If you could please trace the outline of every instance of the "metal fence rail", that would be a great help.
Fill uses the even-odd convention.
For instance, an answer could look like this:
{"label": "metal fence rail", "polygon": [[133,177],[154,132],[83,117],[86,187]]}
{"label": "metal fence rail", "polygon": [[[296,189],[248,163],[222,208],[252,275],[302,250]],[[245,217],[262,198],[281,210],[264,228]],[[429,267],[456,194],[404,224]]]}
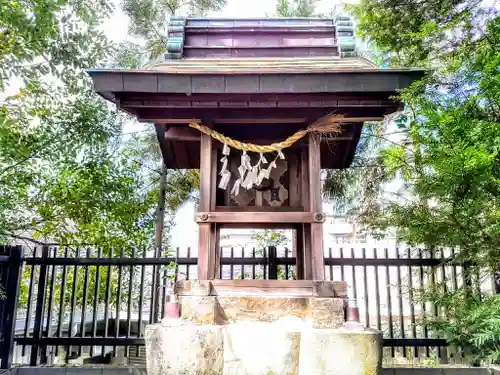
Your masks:
{"label": "metal fence rail", "polygon": [[[0,279],[8,297],[1,304],[3,338],[0,347],[1,368],[10,368],[14,356],[17,362],[26,362],[32,365],[51,363],[61,357],[67,362],[74,358],[83,357],[102,358],[115,356],[122,347],[126,356],[133,349],[139,354],[138,346],[144,345],[143,335],[145,326],[162,318],[168,280],[177,277],[195,279],[197,258],[189,250],[177,252],[171,256],[161,257],[157,252],[134,249],[120,250],[54,248],[42,247],[24,255],[22,247],[0,248]],[[456,288],[463,283],[461,265],[443,265],[443,260],[454,255],[441,253],[439,258],[427,256],[421,251],[409,251],[402,249],[366,249],[358,246],[350,248],[336,247],[325,251],[325,273],[329,279],[347,281],[353,298],[357,299],[363,321],[367,326],[383,330],[386,355],[445,357],[446,341],[434,338],[421,321],[422,315],[438,313],[430,307],[415,300],[413,288],[425,288],[433,283],[441,283],[443,287]],[[271,247],[265,250],[247,249],[223,249],[221,256],[221,278],[264,279],[271,278],[290,279],[294,276],[295,259],[288,249]]]}

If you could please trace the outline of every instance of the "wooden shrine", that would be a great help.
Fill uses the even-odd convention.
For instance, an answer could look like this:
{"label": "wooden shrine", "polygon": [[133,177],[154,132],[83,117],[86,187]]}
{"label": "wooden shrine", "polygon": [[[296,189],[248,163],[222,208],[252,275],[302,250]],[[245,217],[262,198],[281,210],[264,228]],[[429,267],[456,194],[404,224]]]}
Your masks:
{"label": "wooden shrine", "polygon": [[296,231],[296,269],[298,280],[324,280],[322,196],[321,191],[321,169],[347,168],[352,161],[364,122],[382,120],[385,115],[400,109],[400,104],[392,99],[396,92],[422,76],[423,71],[408,69],[380,69],[365,59],[356,56],[352,23],[347,17],[335,19],[172,19],[169,28],[168,51],[163,62],[146,69],[95,69],[88,71],[98,93],[141,121],[155,124],[160,145],[167,168],[200,169],[200,204],[196,220],[199,225],[198,280],[217,280],[219,273],[219,234],[222,227],[292,228]]}

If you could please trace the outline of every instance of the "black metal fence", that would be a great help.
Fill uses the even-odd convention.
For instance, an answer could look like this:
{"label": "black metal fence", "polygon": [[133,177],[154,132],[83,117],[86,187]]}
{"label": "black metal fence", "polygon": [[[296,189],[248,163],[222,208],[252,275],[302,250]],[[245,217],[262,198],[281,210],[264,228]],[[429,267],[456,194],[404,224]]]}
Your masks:
{"label": "black metal fence", "polygon": [[[0,348],[1,368],[9,368],[13,362],[34,365],[80,360],[90,362],[106,362],[118,357],[127,358],[140,356],[145,326],[162,318],[168,280],[174,278],[196,279],[196,258],[189,249],[164,257],[154,251],[53,248],[46,247],[28,250],[20,247],[0,248],[0,280],[6,296],[1,302],[2,326]],[[396,248],[368,249],[361,247],[336,247],[327,250],[325,256],[325,270],[328,279],[348,281],[351,296],[357,300],[363,321],[368,326],[382,330],[384,334],[385,355],[389,357],[450,358],[444,341],[433,337],[422,322],[422,315],[437,314],[433,307],[416,301],[412,288],[424,289],[435,282],[442,282],[443,287],[456,288],[462,284],[462,267],[443,265],[442,259],[454,255],[442,253],[440,258],[425,256],[423,252]],[[222,249],[221,279],[293,279],[295,259],[289,250],[272,247],[261,251],[254,249]],[[477,289],[484,287],[478,283]]]}

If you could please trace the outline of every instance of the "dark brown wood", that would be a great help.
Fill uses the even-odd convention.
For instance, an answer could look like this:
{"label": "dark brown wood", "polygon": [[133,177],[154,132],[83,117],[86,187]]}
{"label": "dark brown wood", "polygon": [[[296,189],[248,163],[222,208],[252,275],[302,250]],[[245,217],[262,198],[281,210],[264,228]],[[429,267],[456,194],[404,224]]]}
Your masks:
{"label": "dark brown wood", "polygon": [[175,154],[175,162],[177,166],[188,165],[190,165],[190,157],[186,147],[181,143],[177,143],[175,142],[170,144],[173,149],[173,153]]}
{"label": "dark brown wood", "polygon": [[[214,179],[213,174],[213,166],[216,162],[213,158],[212,137],[202,134],[200,144],[200,191],[199,212],[209,211],[214,207],[212,199],[214,186],[213,183]],[[215,268],[216,270],[215,259],[216,255],[215,248],[216,242],[214,229],[212,223],[208,222],[199,225],[198,265],[198,279],[211,279],[215,278]]]}
{"label": "dark brown wood", "polygon": [[211,211],[211,199],[212,195],[213,181],[212,173],[213,169],[213,163],[216,163],[216,160],[212,160],[213,158],[212,147],[212,139],[209,135],[201,134],[200,151],[200,188],[199,211],[202,212]]}
{"label": "dark brown wood", "polygon": [[184,125],[185,126],[177,126],[173,127],[173,126],[169,127],[165,132],[165,139],[171,141],[187,141],[200,142],[201,137],[200,136],[200,132],[197,130]]}
{"label": "dark brown wood", "polygon": [[215,212],[243,212],[248,213],[249,211],[256,212],[302,212],[304,211],[302,207],[295,207],[283,206],[279,207],[267,206],[252,206],[250,207],[246,206],[242,207],[234,206],[216,206]]}
{"label": "dark brown wood", "polygon": [[177,74],[148,70],[137,71],[117,70],[93,70],[88,72],[91,76],[96,91],[105,97],[112,99],[115,92],[172,93],[240,94],[257,93],[316,93],[327,92],[334,93],[357,92],[374,92],[387,91],[395,93],[397,90],[406,88],[415,80],[420,78],[426,73],[422,70],[366,69],[335,71],[307,69],[303,68],[281,73],[271,68],[257,72],[255,68],[247,68],[231,75],[227,70],[222,72],[215,69],[205,69],[201,66]]}
{"label": "dark brown wood", "polygon": [[296,246],[295,250],[296,264],[296,276],[297,280],[301,280],[305,279],[305,256],[304,251],[305,247],[304,240],[304,224],[300,224],[296,226],[295,232],[296,234]]}
{"label": "dark brown wood", "polygon": [[218,124],[242,124],[247,125],[255,123],[258,124],[274,124],[278,123],[285,124],[303,124],[307,122],[309,118],[265,118],[259,119],[251,118],[229,119],[221,118],[219,119],[217,118],[213,121]]}
{"label": "dark brown wood", "polygon": [[[169,169],[200,169],[199,158],[200,151],[199,142],[179,141],[175,141],[175,146],[173,141],[167,141],[164,150],[164,158]],[[321,165],[322,169],[340,169],[348,167],[350,164],[344,164],[344,160],[348,163],[350,159],[345,156],[347,152],[347,148],[351,141],[333,141],[331,142],[322,142],[321,149]],[[184,148],[189,160],[189,164],[181,164],[174,151],[178,146]],[[307,140],[297,142],[290,150],[298,150],[304,147]],[[282,140],[283,138],[265,141],[255,140],[252,143],[259,144],[268,144],[273,142]],[[234,139],[248,141],[252,141],[249,139],[234,137]],[[214,146],[218,148],[223,147],[216,141]],[[361,128],[361,123],[354,126]]]}
{"label": "dark brown wood", "polygon": [[257,108],[313,108],[336,107],[360,107],[364,108],[373,107],[382,107],[386,108],[397,107],[398,103],[389,98],[395,93],[389,92],[375,92],[367,93],[360,92],[356,93],[341,93],[329,94],[323,93],[301,94],[219,94],[215,96],[211,94],[192,94],[188,96],[184,94],[134,93],[119,93],[121,108],[191,108],[204,107],[227,108],[246,108],[250,107]]}
{"label": "dark brown wood", "polygon": [[[331,19],[307,19],[217,20],[189,18],[171,34],[182,38],[183,50],[168,49],[167,60],[152,68],[140,70],[89,70],[97,92],[141,121],[156,123],[166,168],[197,168],[201,170],[199,212],[197,216],[200,231],[198,273],[198,279],[215,279],[219,273],[219,243],[220,229],[226,227],[289,227],[297,229],[297,237],[293,252],[297,254],[297,272],[299,278],[323,280],[324,275],[322,210],[320,168],[346,168],[352,160],[364,122],[382,120],[385,115],[398,109],[400,105],[391,99],[395,93],[423,76],[424,70],[398,69],[380,69],[362,58],[345,58],[339,48],[336,22]],[[342,115],[341,130],[335,137],[324,137],[321,144],[318,134],[310,134],[286,150],[288,167],[278,165],[272,178],[273,190],[264,185],[260,190],[246,192],[235,198],[217,191],[217,171],[221,144],[183,125],[198,121],[231,138],[248,143],[265,144],[282,141],[332,111]],[[353,34],[352,28],[343,28],[342,36]]]}
{"label": "dark brown wood", "polygon": [[258,223],[217,223],[217,227],[221,229],[263,229],[282,230],[293,229],[296,225],[292,223],[264,223],[266,224]]}
{"label": "dark brown wood", "polygon": [[211,180],[210,185],[211,183],[210,192],[210,197],[209,210],[211,211],[215,211],[216,205],[216,195],[218,183],[217,169],[218,165],[219,155],[218,150],[211,145],[212,149],[211,168]]}
{"label": "dark brown wood", "polygon": [[[173,119],[182,119],[187,124],[194,120],[200,122],[202,118],[208,117],[212,119],[214,124],[232,124],[237,123],[233,126],[240,126],[249,125],[253,123],[266,124],[270,126],[277,123],[292,124],[300,123],[294,115],[298,110],[305,120],[302,124],[309,124],[323,116],[334,111],[338,112],[344,116],[342,123],[357,123],[361,121],[375,121],[382,120],[388,109],[381,107],[370,107],[366,108],[358,107],[344,107],[330,106],[322,108],[302,108],[291,111],[290,108],[276,107],[218,108],[211,107],[199,108],[141,108],[137,109],[137,114],[139,122],[158,123],[166,122],[171,123]],[[244,123],[237,120],[245,119]],[[288,120],[293,118],[293,123]]]}
{"label": "dark brown wood", "polygon": [[292,232],[291,251],[291,257],[294,258],[296,257],[297,253],[297,231],[295,227],[294,230]]}
{"label": "dark brown wood", "polygon": [[308,136],[308,181],[309,211],[312,212],[322,212],[321,185],[321,179],[320,172],[321,174],[320,159],[320,135],[311,132]]}
{"label": "dark brown wood", "polygon": [[354,126],[353,128],[352,141],[347,145],[346,146],[347,149],[344,155],[344,162],[343,160],[344,165],[350,165],[353,161],[357,146],[361,136],[363,126]]}
{"label": "dark brown wood", "polygon": [[299,161],[297,153],[291,152],[288,156],[289,183],[288,191],[289,193],[289,203],[290,207],[295,208],[303,208],[301,204],[301,198],[299,192]]}
{"label": "dark brown wood", "polygon": [[211,224],[211,237],[214,242],[212,248],[211,246],[211,251],[213,251],[214,264],[213,269],[213,279],[220,279],[221,272],[220,271],[220,262],[222,255],[222,250],[220,246],[220,226],[217,224]]}
{"label": "dark brown wood", "polygon": [[299,183],[301,202],[304,211],[310,211],[309,186],[309,177],[308,154],[308,148],[302,150],[299,161],[300,162],[299,171],[299,176],[300,180]]}
{"label": "dark brown wood", "polygon": [[155,131],[160,149],[165,162],[166,162],[166,167],[168,168],[166,155],[168,155],[169,151],[167,143],[164,135],[165,135],[166,126],[163,124],[159,124],[155,123],[154,128],[155,126]]}
{"label": "dark brown wood", "polygon": [[312,280],[314,279],[312,259],[312,251],[311,228],[311,224],[303,224],[303,245],[304,251],[303,249],[304,254],[303,259],[304,279],[308,280]]}
{"label": "dark brown wood", "polygon": [[[324,219],[322,217],[318,219],[316,213],[306,212],[258,212],[248,211],[246,212],[198,212],[196,216],[196,222],[199,223],[245,223],[243,224],[258,223],[264,224],[269,223],[322,223]],[[247,207],[250,209],[254,207]]]}
{"label": "dark brown wood", "polygon": [[[312,277],[311,265],[308,258],[310,253],[310,242],[308,232],[306,234],[306,229],[307,225],[301,225],[298,226],[297,233],[297,255],[296,259],[297,277],[299,279],[311,279]],[[308,186],[309,182],[308,163],[308,149],[306,148],[301,151],[299,158],[299,192],[301,200],[301,205],[306,212],[310,209],[309,204],[309,190]]]}
{"label": "dark brown wood", "polygon": [[[318,213],[322,211],[321,182],[320,144],[319,134],[309,133],[308,161],[309,185],[308,184],[309,198],[309,211]],[[323,228],[322,224],[312,223],[306,227],[310,234],[308,234],[310,242],[310,253],[308,257],[311,263],[312,280],[323,280],[325,276],[324,271]]]}
{"label": "dark brown wood", "polygon": [[[220,264],[221,250],[219,245],[220,243],[220,231],[217,224],[211,224],[211,231],[210,256],[213,261],[213,265],[210,269],[210,279],[216,279],[220,278]],[[217,175],[217,162],[219,158],[218,150],[212,146],[211,174],[210,204],[210,211],[214,211],[216,206]]]}
{"label": "dark brown wood", "polygon": [[347,284],[343,282],[300,280],[206,280],[195,281],[183,280],[176,283],[176,291],[179,295],[184,296],[196,295],[201,296],[216,295],[220,296],[243,295],[290,296],[295,296],[329,298],[345,298],[347,295]]}
{"label": "dark brown wood", "polygon": [[310,228],[311,254],[312,280],[324,280],[325,278],[324,260],[323,245],[324,247],[323,238],[323,225],[316,223],[307,224]]}

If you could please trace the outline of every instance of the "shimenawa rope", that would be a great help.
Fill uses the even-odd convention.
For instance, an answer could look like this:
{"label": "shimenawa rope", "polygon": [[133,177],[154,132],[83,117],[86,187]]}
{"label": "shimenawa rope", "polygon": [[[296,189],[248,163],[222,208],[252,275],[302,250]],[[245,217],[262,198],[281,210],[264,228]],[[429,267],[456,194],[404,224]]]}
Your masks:
{"label": "shimenawa rope", "polygon": [[275,152],[280,151],[291,146],[309,133],[315,132],[322,133],[338,133],[340,130],[339,121],[339,116],[330,114],[321,118],[307,128],[296,132],[296,133],[281,142],[275,143],[268,145],[256,145],[254,144],[241,142],[225,136],[224,135],[201,124],[193,122],[188,125],[209,136],[234,149],[242,151],[261,153]]}

